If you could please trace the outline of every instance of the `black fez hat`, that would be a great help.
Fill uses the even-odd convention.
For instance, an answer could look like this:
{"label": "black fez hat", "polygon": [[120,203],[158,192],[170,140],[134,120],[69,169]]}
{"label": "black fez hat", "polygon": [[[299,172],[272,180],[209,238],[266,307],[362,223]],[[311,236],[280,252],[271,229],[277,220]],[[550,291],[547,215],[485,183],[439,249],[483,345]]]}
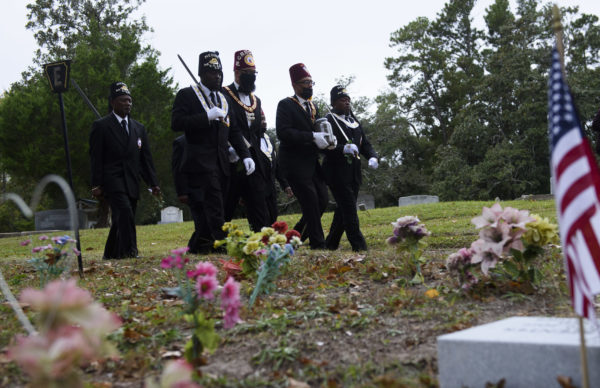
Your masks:
{"label": "black fez hat", "polygon": [[208,51],[200,54],[199,57],[199,67],[198,74],[201,75],[208,70],[217,70],[222,72],[222,65],[220,60],[218,51]]}
{"label": "black fez hat", "polygon": [[331,89],[330,93],[330,97],[331,105],[333,105],[336,100],[343,97],[347,97],[350,98],[350,97],[345,87],[344,87],[340,85],[336,85]]}
{"label": "black fez hat", "polygon": [[115,98],[122,95],[131,95],[129,90],[126,84],[122,82],[113,82],[110,86],[110,95],[109,100],[113,100]]}

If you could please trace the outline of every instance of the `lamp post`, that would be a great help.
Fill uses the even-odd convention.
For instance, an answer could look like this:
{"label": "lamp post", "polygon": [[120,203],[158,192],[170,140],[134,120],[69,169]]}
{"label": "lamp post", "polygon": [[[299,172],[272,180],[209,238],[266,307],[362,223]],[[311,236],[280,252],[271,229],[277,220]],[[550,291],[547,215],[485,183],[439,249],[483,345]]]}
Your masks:
{"label": "lamp post", "polygon": [[[65,60],[46,64],[43,65],[44,71],[53,92],[58,94],[61,116],[63,132],[65,152],[66,156],[68,181],[71,189],[74,193],[71,162],[67,132],[66,120],[62,93],[68,90],[70,75],[70,68],[71,60]],[[78,265],[80,277],[83,277],[83,270],[79,232],[79,220],[77,216],[76,223],[72,226],[75,236],[78,253]]]}

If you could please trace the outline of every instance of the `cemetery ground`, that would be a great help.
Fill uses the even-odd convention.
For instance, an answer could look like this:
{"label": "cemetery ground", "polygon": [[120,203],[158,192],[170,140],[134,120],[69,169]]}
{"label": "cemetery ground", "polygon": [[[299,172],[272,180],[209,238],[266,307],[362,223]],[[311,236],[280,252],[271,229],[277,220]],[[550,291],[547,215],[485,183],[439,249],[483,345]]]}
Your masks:
{"label": "cemetery ground", "polygon": [[[204,355],[206,365],[202,367],[201,384],[206,387],[351,387],[437,387],[436,336],[512,316],[572,316],[560,249],[550,248],[535,262],[542,276],[534,286],[499,277],[482,281],[469,293],[463,292],[445,268],[445,257],[477,239],[477,232],[470,220],[494,202],[448,202],[360,211],[361,228],[369,246],[366,253],[353,253],[344,235],[339,251],[313,251],[301,246],[278,279],[276,291],[258,299],[251,309],[246,306],[253,284],[243,280],[241,291],[244,306],[240,315],[243,321],[230,330],[223,329],[219,310],[211,307],[207,311],[216,318],[220,344],[214,353]],[[160,288],[177,286],[173,272],[161,269],[160,262],[173,249],[185,246],[193,228],[191,221],[177,224],[138,226],[138,244],[142,258],[117,261],[102,261],[102,252],[108,229],[81,230],[81,240],[85,277],[77,282],[108,309],[121,317],[124,325],[110,337],[119,346],[120,359],[91,364],[83,370],[90,387],[140,387],[145,377],[159,375],[167,359],[181,357],[191,329],[181,316],[181,301],[163,294]],[[405,256],[384,243],[393,228],[390,223],[406,215],[416,215],[432,234],[424,239],[428,245],[423,254],[427,260],[423,267],[425,284],[411,285]],[[0,239],[2,271],[15,296],[26,287],[39,287],[37,275],[27,261],[31,247],[22,247],[18,243],[30,236]],[[7,303],[0,304],[0,386],[24,386],[28,382],[15,364],[7,360],[6,350],[15,334],[24,332]],[[540,215],[556,222],[554,201],[509,201],[500,203]],[[188,255],[192,263],[207,259],[221,269],[219,259],[228,259],[225,255]],[[322,220],[326,234],[333,213],[326,213]],[[279,217],[293,227],[299,215]],[[35,321],[35,315],[25,307],[26,314]],[[247,229],[245,220],[234,221]]]}

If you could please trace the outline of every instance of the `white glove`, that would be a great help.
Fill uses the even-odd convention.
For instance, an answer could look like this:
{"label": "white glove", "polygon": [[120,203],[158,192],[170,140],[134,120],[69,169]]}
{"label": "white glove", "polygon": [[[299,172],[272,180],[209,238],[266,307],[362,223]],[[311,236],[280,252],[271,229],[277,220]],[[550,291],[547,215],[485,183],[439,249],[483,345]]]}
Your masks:
{"label": "white glove", "polygon": [[345,145],[344,144],[343,153],[345,154],[349,154],[354,156],[358,155],[359,151],[357,146],[355,145],[357,144],[349,143]]}
{"label": "white glove", "polygon": [[252,158],[245,158],[243,161],[245,169],[246,169],[246,175],[248,175],[252,174],[255,170],[255,164]]}
{"label": "white glove", "polygon": [[228,155],[229,161],[230,163],[234,163],[238,161],[240,159],[235,150],[231,145],[228,149]]}
{"label": "white glove", "polygon": [[319,149],[324,149],[328,147],[329,143],[326,137],[326,134],[321,132],[313,132],[313,141]]}
{"label": "white glove", "polygon": [[326,148],[330,150],[335,149],[335,148],[337,145],[337,138],[335,136],[331,135],[332,136],[328,137],[329,141],[329,146]]}
{"label": "white glove", "polygon": [[208,120],[211,121],[226,117],[226,112],[222,109],[218,107],[213,107],[207,112]]}
{"label": "white glove", "polygon": [[378,167],[378,162],[377,158],[373,157],[371,158],[370,158],[368,162],[368,166],[372,169],[377,169]]}

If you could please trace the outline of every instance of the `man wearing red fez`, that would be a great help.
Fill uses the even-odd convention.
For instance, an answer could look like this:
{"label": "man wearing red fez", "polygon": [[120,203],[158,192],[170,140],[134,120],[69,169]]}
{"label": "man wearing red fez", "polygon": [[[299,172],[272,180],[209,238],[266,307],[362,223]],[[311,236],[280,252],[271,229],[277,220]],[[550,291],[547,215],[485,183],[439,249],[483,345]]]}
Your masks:
{"label": "man wearing red fez", "polygon": [[191,211],[195,226],[195,230],[188,244],[191,253],[204,254],[214,250],[213,245],[215,240],[220,240],[226,237],[222,229],[224,222],[224,214],[223,199],[226,195],[230,172],[229,159],[228,160],[230,144],[242,160],[246,174],[253,174],[255,166],[242,137],[240,129],[227,98],[221,91],[223,74],[221,62],[217,52],[209,52],[200,53],[199,67],[200,83],[180,90],[177,94],[173,103],[171,127],[174,131],[185,132],[186,145],[180,148],[183,154],[178,169],[184,174],[187,185],[187,201]]}
{"label": "man wearing red fez", "polygon": [[343,233],[345,232],[353,251],[362,251],[367,249],[366,241],[360,230],[356,206],[358,193],[362,179],[360,154],[368,158],[368,166],[373,169],[378,168],[378,157],[366,136],[360,123],[353,114],[351,110],[351,99],[345,87],[336,84],[331,90],[330,95],[332,111],[325,116],[332,126],[334,134],[337,138],[337,146],[331,150],[325,150],[325,157],[323,161],[323,169],[325,177],[336,202],[336,207],[329,233],[326,239],[326,248],[332,250],[337,249]]}
{"label": "man wearing red fez", "polygon": [[326,149],[329,145],[324,133],[314,131],[314,124],[319,115],[318,110],[311,100],[314,82],[304,63],[298,63],[289,68],[289,72],[294,92],[293,96],[285,98],[279,102],[276,115],[276,126],[277,136],[280,142],[279,159],[281,169],[301,207],[303,218],[304,228],[296,225],[295,230],[302,230],[302,236],[309,239],[311,249],[325,249],[324,235],[321,223],[321,216],[326,207],[328,199],[327,189],[322,173],[318,158],[320,150]]}
{"label": "man wearing red fez", "polygon": [[246,207],[247,218],[252,231],[259,232],[264,227],[273,224],[269,221],[267,202],[268,160],[261,150],[260,146],[262,129],[261,124],[261,101],[254,93],[257,73],[253,55],[250,50],[239,50],[234,55],[234,82],[223,88],[223,93],[226,97],[231,107],[231,114],[235,117],[249,150],[250,154],[256,165],[256,171],[252,174],[247,176],[239,158],[233,147],[229,147],[229,157],[231,173],[230,178],[229,192],[225,200],[225,221],[231,221],[241,197]]}

